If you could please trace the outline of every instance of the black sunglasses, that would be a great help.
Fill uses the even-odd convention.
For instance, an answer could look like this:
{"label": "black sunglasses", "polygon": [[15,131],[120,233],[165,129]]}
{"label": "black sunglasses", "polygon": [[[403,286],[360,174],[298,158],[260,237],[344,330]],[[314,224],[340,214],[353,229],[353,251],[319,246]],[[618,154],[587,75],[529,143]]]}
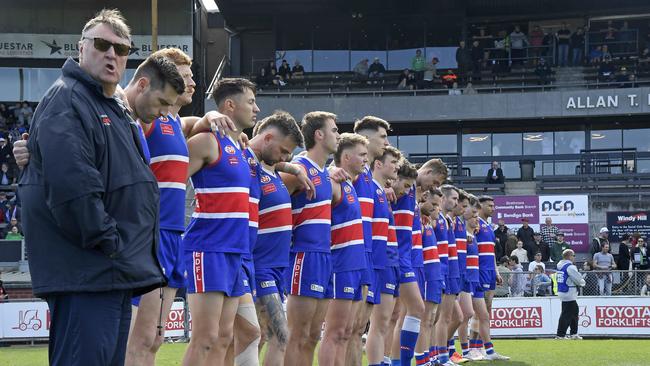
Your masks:
{"label": "black sunglasses", "polygon": [[119,43],[113,43],[105,39],[97,37],[93,38],[83,37],[83,39],[93,40],[93,44],[95,49],[102,52],[107,52],[112,46],[116,55],[121,56],[128,56],[131,49],[130,45],[126,45]]}

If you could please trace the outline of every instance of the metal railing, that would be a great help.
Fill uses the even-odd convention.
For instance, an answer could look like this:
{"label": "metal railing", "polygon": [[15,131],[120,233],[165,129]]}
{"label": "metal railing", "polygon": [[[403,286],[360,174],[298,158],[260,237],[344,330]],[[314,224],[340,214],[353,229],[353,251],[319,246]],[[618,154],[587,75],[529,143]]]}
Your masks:
{"label": "metal railing", "polygon": [[[647,293],[642,296],[650,296],[650,270],[615,270],[607,271],[597,270],[585,271],[579,270],[586,282],[585,286],[579,288],[579,296],[640,296],[645,284]],[[546,269],[545,274],[550,282],[544,281],[538,273],[526,271],[518,272],[509,271],[500,272],[504,282],[495,289],[495,296],[504,297],[523,297],[556,296],[552,277],[556,269]],[[528,263],[524,263],[522,267],[527,268]]]}

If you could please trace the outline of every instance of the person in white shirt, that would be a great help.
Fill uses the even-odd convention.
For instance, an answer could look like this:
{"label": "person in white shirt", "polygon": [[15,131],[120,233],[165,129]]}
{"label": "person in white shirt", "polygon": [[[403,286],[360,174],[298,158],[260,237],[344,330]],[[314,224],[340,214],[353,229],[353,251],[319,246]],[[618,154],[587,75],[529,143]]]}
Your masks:
{"label": "person in white shirt", "polygon": [[519,259],[519,263],[523,263],[528,262],[527,252],[523,247],[523,243],[521,240],[517,241],[517,248],[510,253],[510,256],[515,256]]}
{"label": "person in white shirt", "polygon": [[540,251],[535,254],[534,261],[530,262],[528,267],[528,271],[530,272],[534,272],[535,268],[540,264],[545,272],[545,263],[540,259],[542,259],[542,255]]}

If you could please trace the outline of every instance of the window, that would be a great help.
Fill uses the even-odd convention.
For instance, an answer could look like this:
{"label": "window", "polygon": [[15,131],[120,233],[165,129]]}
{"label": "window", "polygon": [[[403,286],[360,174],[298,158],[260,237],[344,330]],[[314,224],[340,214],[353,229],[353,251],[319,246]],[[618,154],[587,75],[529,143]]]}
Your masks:
{"label": "window", "polygon": [[462,144],[462,152],[463,156],[491,156],[491,137],[489,133],[485,133],[483,134],[467,134],[463,135]]}
{"label": "window", "polygon": [[407,157],[413,154],[427,154],[427,135],[415,135],[413,136],[398,136],[398,140],[399,148]]}
{"label": "window", "polygon": [[398,148],[399,148],[398,143],[398,136],[390,135],[392,136],[388,136],[388,140],[391,146]]}
{"label": "window", "polygon": [[622,147],[622,130],[592,130],[591,135],[591,149],[617,149]]}
{"label": "window", "polygon": [[503,156],[522,155],[522,137],[521,133],[503,133],[501,134],[493,134],[492,137],[492,152],[493,156]]}
{"label": "window", "polygon": [[553,155],[553,132],[527,132],[523,134],[523,155]]}
{"label": "window", "polygon": [[637,152],[650,152],[650,129],[632,129],[628,130],[623,130],[623,147],[628,148],[637,148]]}
{"label": "window", "polygon": [[428,135],[428,150],[429,154],[458,153],[457,144],[457,135]]}
{"label": "window", "polygon": [[[585,145],[585,133],[582,131],[565,131],[561,132],[554,132],[555,144],[555,154],[579,154],[580,150],[584,149]],[[556,174],[560,174],[557,171],[557,164],[556,167]]]}

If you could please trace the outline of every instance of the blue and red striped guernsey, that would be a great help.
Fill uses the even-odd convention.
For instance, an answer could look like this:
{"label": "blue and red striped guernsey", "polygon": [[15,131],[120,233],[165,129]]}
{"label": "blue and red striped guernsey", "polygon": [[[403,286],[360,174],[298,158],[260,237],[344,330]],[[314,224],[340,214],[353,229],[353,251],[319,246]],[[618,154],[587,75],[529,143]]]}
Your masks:
{"label": "blue and red striped guernsey", "polygon": [[391,214],[389,217],[389,225],[387,241],[387,267],[399,267],[399,262],[400,260],[398,244],[395,226],[394,223],[394,217],[391,212]]}
{"label": "blue and red striped guernsey", "polygon": [[220,137],[215,134],[220,154],[217,161],[202,168],[191,177],[192,182],[195,192],[196,206],[190,222],[186,230],[183,241],[186,250],[194,251],[236,253],[245,254],[249,249],[249,207],[250,171],[248,163],[238,144],[229,137]]}
{"label": "blue and red striped guernsey", "polygon": [[373,207],[372,230],[372,238],[373,242],[372,253],[373,269],[382,269],[386,268],[388,262],[387,249],[387,244],[389,232],[389,223],[391,215],[389,203],[382,186],[377,181],[373,179],[373,197],[374,203]]}
{"label": "blue and red striped guernsey", "polygon": [[365,249],[368,253],[372,252],[372,224],[374,200],[373,191],[374,193],[373,185],[374,187],[372,175],[368,166],[366,165],[363,172],[359,175],[357,177],[353,184],[356,191],[361,208],[362,219],[363,223]]}
{"label": "blue and red striped guernsey", "polygon": [[175,119],[170,115],[166,117],[160,117],[154,120],[149,130],[145,136],[150,155],[150,167],[157,180],[160,191],[160,228],[166,230],[185,231],[185,205],[186,183],[188,178],[189,156],[187,145],[182,131],[180,117]]}
{"label": "blue and red striped guernsey", "polygon": [[429,217],[423,216],[422,219],[422,227],[423,231],[422,236],[423,247],[424,265],[425,278],[427,281],[442,280],[444,281],[444,274],[441,267],[441,262],[438,251],[438,244],[432,223]]}
{"label": "blue and red striped guernsey", "polygon": [[315,197],[310,200],[306,199],[306,192],[302,191],[295,194],[291,197],[292,204],[293,226],[293,240],[291,248],[291,252],[317,252],[330,253],[331,237],[331,207],[332,189],[328,172],[326,169],[322,168],[306,156],[299,156],[294,159],[294,163],[298,163],[304,167],[308,175],[315,187]]}
{"label": "blue and red striped guernsey", "polygon": [[[441,273],[446,276],[448,272],[448,251],[447,224],[443,214],[441,212],[434,227],[434,233],[437,240],[437,246],[441,267]],[[426,262],[426,256],[425,259]]]}
{"label": "blue and red striped guernsey", "polygon": [[351,182],[346,181],[341,183],[341,200],[336,204],[332,206],[331,247],[333,272],[340,272],[362,269],[367,267],[363,232],[363,228],[360,205],[354,188]]}
{"label": "blue and red striped guernsey", "polygon": [[492,270],[496,270],[495,265],[495,235],[490,224],[481,218],[479,218],[479,228],[476,237],[478,245],[480,270],[485,271]]}
{"label": "blue and red striped guernsey", "polygon": [[241,257],[248,259],[252,259],[252,253],[257,241],[259,221],[259,202],[261,194],[261,190],[258,176],[260,172],[261,165],[257,157],[252,149],[249,147],[244,151],[244,155],[248,162],[250,171],[251,181],[249,195],[249,251]]}
{"label": "blue and red striped guernsey", "polygon": [[403,267],[412,267],[411,261],[411,254],[413,243],[413,239],[412,235],[415,205],[415,186],[413,186],[405,194],[398,198],[397,202],[391,204],[395,226],[398,248],[399,260]]}
{"label": "blue and red striped guernsey", "polygon": [[414,212],[413,222],[412,237],[411,263],[413,267],[424,267],[423,252],[422,224],[421,220],[419,207],[416,205]]}
{"label": "blue and red striped guernsey", "polygon": [[468,235],[468,239],[472,240],[468,240],[467,248],[466,267],[466,271],[465,280],[472,282],[480,282],[479,273],[479,263],[478,246],[475,235]]}
{"label": "blue and red striped guernsey", "polygon": [[459,275],[458,257],[457,248],[455,240],[454,231],[454,222],[448,215],[446,218],[447,231],[448,249],[448,278],[459,278],[460,274]]}
{"label": "blue and red striped guernsey", "polygon": [[282,180],[278,174],[260,165],[256,182],[259,186],[261,193],[259,204],[259,224],[257,234],[257,241],[253,249],[254,268],[281,268],[289,266],[290,248],[293,227],[292,225],[291,198]]}
{"label": "blue and red striped guernsey", "polygon": [[460,273],[464,274],[466,270],[467,241],[467,233],[465,224],[464,220],[462,216],[456,216],[455,218],[454,233],[458,258],[458,265]]}

